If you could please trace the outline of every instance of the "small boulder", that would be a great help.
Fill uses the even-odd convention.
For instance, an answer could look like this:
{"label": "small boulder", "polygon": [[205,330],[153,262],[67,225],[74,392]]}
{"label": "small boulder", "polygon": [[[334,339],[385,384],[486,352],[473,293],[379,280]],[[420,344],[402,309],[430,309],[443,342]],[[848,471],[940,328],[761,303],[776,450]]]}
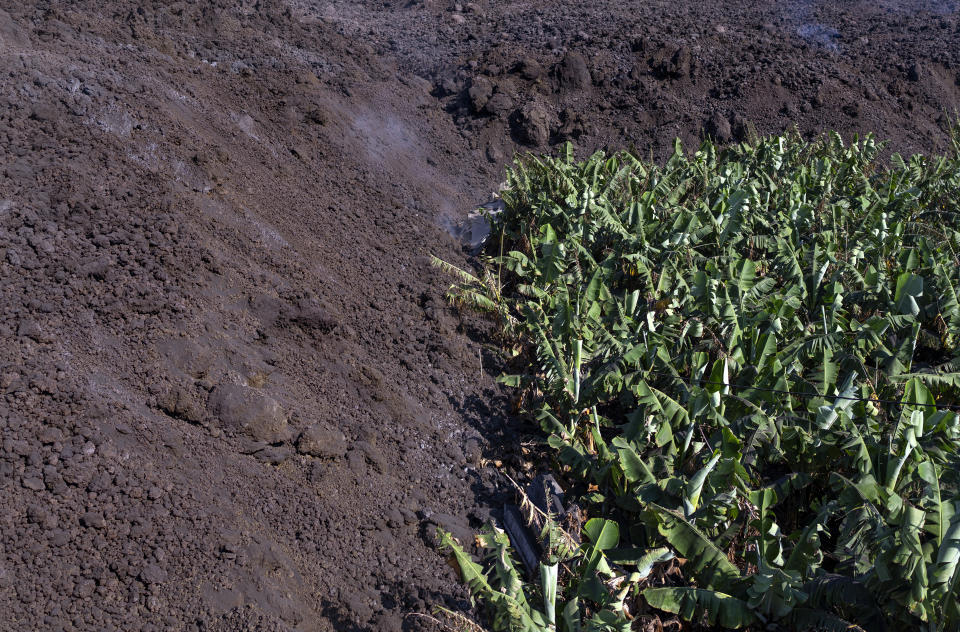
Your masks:
{"label": "small boulder", "polygon": [[21,482],[24,487],[31,490],[36,491],[42,491],[45,487],[43,480],[38,476],[24,476]]}
{"label": "small boulder", "polygon": [[727,117],[719,112],[714,112],[707,122],[705,127],[708,134],[720,143],[726,143],[730,141],[733,136],[730,122]]}
{"label": "small boulder", "polygon": [[347,448],[346,438],[340,430],[323,424],[314,424],[303,431],[299,437],[297,444],[297,449],[300,453],[320,458],[331,459],[341,458],[345,455]]}
{"label": "small boulder", "polygon": [[482,457],[482,447],[480,439],[471,437],[464,443],[463,452],[464,456],[468,464],[474,467],[478,467],[480,465]]}
{"label": "small boulder", "polygon": [[267,446],[253,454],[257,460],[275,465],[280,465],[291,457],[293,453],[291,448],[284,446]]}
{"label": "small boulder", "polygon": [[157,349],[161,356],[173,366],[195,379],[202,379],[215,370],[217,362],[217,354],[208,346],[200,341],[183,337],[173,337],[159,342]]}
{"label": "small boulder", "polygon": [[513,100],[506,94],[501,92],[497,92],[487,101],[483,109],[487,113],[500,118],[506,118],[514,106]]}
{"label": "small boulder", "polygon": [[668,77],[675,78],[688,77],[691,75],[692,63],[692,54],[690,49],[684,45],[675,49],[671,53],[670,49],[665,49],[660,53],[655,55],[654,63],[652,65],[655,72],[659,77]]}
{"label": "small boulder", "polygon": [[96,588],[96,582],[92,579],[83,579],[74,586],[73,596],[81,599],[92,596]]}
{"label": "small boulder", "polygon": [[100,529],[105,528],[106,524],[105,518],[101,513],[90,511],[80,516],[80,522],[83,526],[91,528]]}
{"label": "small boulder", "polygon": [[29,338],[39,343],[46,343],[53,342],[53,337],[45,331],[41,325],[36,321],[32,319],[24,319],[19,324],[17,331],[17,335],[21,337]]}
{"label": "small boulder", "polygon": [[543,77],[544,71],[540,63],[536,60],[530,57],[526,57],[519,61],[514,70],[524,79],[530,81],[536,81]]}
{"label": "small boulder", "polygon": [[90,257],[81,262],[80,272],[84,275],[91,277],[97,280],[105,280],[113,266],[113,261],[109,255],[104,254],[99,256]]}
{"label": "small boulder", "polygon": [[305,329],[315,329],[322,333],[328,333],[334,330],[339,324],[337,320],[324,305],[314,299],[300,299],[292,306],[284,311],[289,321],[300,326]]}
{"label": "small boulder", "polygon": [[146,584],[161,584],[167,580],[167,572],[157,564],[148,564],[139,572],[139,578]]}
{"label": "small boulder", "polygon": [[753,123],[739,113],[735,113],[732,118],[731,123],[731,129],[733,137],[737,140],[742,142],[750,139],[751,136],[755,136],[756,132]]}
{"label": "small boulder", "polygon": [[860,116],[862,110],[862,106],[860,101],[852,101],[852,102],[845,104],[841,109],[846,115],[852,118],[856,118]]}
{"label": "small boulder", "polygon": [[[423,521],[428,525],[432,525],[449,533],[463,546],[470,547],[474,541],[474,530],[470,527],[466,518],[456,515],[441,513],[435,513],[428,510],[421,512]],[[430,528],[427,532],[432,534]]]}
{"label": "small boulder", "polygon": [[545,105],[535,102],[531,102],[518,111],[516,117],[519,135],[522,141],[531,146],[541,146],[549,143],[552,129],[556,122],[554,113]]}
{"label": "small boulder", "polygon": [[582,54],[572,51],[567,53],[560,65],[560,80],[562,87],[574,90],[584,89],[590,86],[592,82],[590,72],[585,59]]}
{"label": "small boulder", "polygon": [[571,139],[575,140],[585,133],[585,123],[581,115],[572,108],[566,108],[560,115],[561,125],[558,131],[559,140],[567,140]]}
{"label": "small boulder", "polygon": [[58,117],[56,109],[50,105],[44,104],[38,104],[32,107],[30,115],[30,119],[42,122],[56,120]]}
{"label": "small boulder", "polygon": [[383,473],[387,470],[387,463],[383,456],[377,448],[367,441],[357,441],[353,448],[361,453],[369,464],[373,466],[376,471]]}
{"label": "small boulder", "polygon": [[323,108],[316,107],[306,112],[304,117],[307,122],[321,126],[326,125],[329,119],[329,115]]}
{"label": "small boulder", "polygon": [[486,145],[485,153],[488,160],[492,163],[499,163],[503,161],[505,157],[503,151],[495,141],[491,141]]}
{"label": "small boulder", "polygon": [[208,402],[209,409],[221,421],[224,428],[231,431],[244,433],[257,440],[273,443],[284,441],[288,436],[287,427],[287,415],[275,400],[257,389],[229,383],[218,385],[211,393]]}
{"label": "small boulder", "polygon": [[65,441],[64,440],[64,433],[60,428],[47,425],[42,428],[38,434],[38,438],[43,444],[47,445]]}
{"label": "small boulder", "polygon": [[157,398],[157,407],[171,417],[182,419],[192,423],[200,423],[204,417],[201,403],[193,392],[181,385],[175,385],[163,395]]}
{"label": "small boulder", "polygon": [[681,77],[687,77],[692,75],[692,54],[690,49],[684,46],[679,49],[672,58],[672,69],[674,76]]}
{"label": "small boulder", "polygon": [[363,593],[359,592],[349,591],[344,594],[342,598],[345,605],[361,624],[367,624],[375,613],[371,604],[372,600]]}
{"label": "small boulder", "polygon": [[455,77],[448,77],[438,80],[438,81],[434,88],[434,94],[438,97],[444,97],[456,94],[460,91],[460,85]]}
{"label": "small boulder", "polygon": [[493,86],[488,78],[481,76],[471,79],[471,86],[468,91],[468,94],[472,110],[476,113],[480,113],[493,93]]}
{"label": "small boulder", "polygon": [[914,62],[908,67],[907,72],[907,78],[912,82],[916,82],[920,81],[924,74],[922,65],[918,62]]}

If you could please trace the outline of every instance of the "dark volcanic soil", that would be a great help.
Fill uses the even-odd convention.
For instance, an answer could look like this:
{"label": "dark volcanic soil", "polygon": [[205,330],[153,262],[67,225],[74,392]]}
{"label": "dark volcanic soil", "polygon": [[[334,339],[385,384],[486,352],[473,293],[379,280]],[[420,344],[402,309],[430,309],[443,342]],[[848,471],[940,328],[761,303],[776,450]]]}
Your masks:
{"label": "dark volcanic soil", "polygon": [[522,471],[517,448],[523,428],[506,416],[506,396],[493,385],[494,362],[479,345],[477,322],[461,320],[441,299],[448,280],[429,268],[429,253],[465,266],[467,260],[443,227],[489,196],[514,150],[541,150],[569,138],[583,151],[628,146],[662,157],[676,135],[691,143],[705,132],[724,142],[797,124],[802,133],[876,131],[901,152],[944,149],[946,116],[960,106],[960,22],[953,2],[576,2],[449,2],[445,0],[196,2],[0,2],[0,551],[0,630],[415,630],[431,606],[468,607],[454,573],[431,547],[430,531],[438,523],[467,539],[507,490],[490,458]]}

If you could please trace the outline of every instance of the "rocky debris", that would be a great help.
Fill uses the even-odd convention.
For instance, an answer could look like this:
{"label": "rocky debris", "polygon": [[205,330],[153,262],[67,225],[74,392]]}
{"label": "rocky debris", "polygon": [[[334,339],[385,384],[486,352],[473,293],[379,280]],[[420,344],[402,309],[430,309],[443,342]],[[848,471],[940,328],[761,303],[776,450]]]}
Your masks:
{"label": "rocky debris", "polygon": [[205,418],[205,410],[198,395],[194,389],[189,389],[182,385],[177,385],[170,388],[165,394],[158,398],[157,405],[162,411],[173,417],[183,419],[192,423],[200,423]]}
{"label": "rocky debris", "polygon": [[467,463],[474,467],[479,467],[482,455],[482,445],[480,439],[476,438],[471,438],[464,442],[463,452]]}
{"label": "rocky debris", "polygon": [[505,154],[499,142],[487,142],[485,150],[485,156],[487,157],[488,161],[494,164],[499,164],[504,160]]}
{"label": "rocky debris", "polygon": [[259,293],[248,298],[249,309],[256,316],[268,327],[284,326],[289,323],[296,325],[307,331],[316,331],[321,334],[326,334],[331,332],[339,326],[340,321],[328,306],[314,296],[307,296],[287,295],[283,297],[268,293]]}
{"label": "rocky debris", "polygon": [[535,101],[529,103],[516,113],[516,129],[521,140],[526,144],[537,147],[547,145],[550,141],[552,129],[557,123],[555,114],[549,107],[541,103]]}
{"label": "rocky debris", "polygon": [[290,322],[309,330],[316,330],[322,333],[328,333],[334,330],[339,324],[338,319],[330,312],[328,308],[314,298],[306,297],[295,300],[293,304],[283,307],[282,313]]}
{"label": "rocky debris", "polygon": [[281,442],[288,438],[287,425],[287,415],[278,402],[258,389],[230,383],[224,383],[219,385],[210,393],[208,407],[211,413],[220,420],[223,429],[237,433],[243,433],[257,440],[273,443]]}
{"label": "rocky debris", "polygon": [[[158,351],[163,358],[170,362],[172,366],[181,371],[187,376],[196,379],[206,378],[216,364],[216,353],[206,344],[198,340],[184,337],[175,337],[162,340],[157,346]],[[180,394],[176,394],[178,399]]]}
{"label": "rocky debris", "polygon": [[360,454],[367,463],[380,473],[385,473],[387,470],[387,462],[381,451],[368,441],[356,441],[348,454],[348,461],[355,454]]}
{"label": "rocky debris", "polygon": [[726,143],[730,141],[733,137],[731,125],[729,120],[726,116],[719,112],[714,112],[708,120],[705,126],[705,130],[710,137],[714,138],[717,142]]}
{"label": "rocky debris", "polygon": [[[664,17],[638,7],[615,34],[588,18],[587,23],[554,7],[526,20],[510,19],[492,10],[488,27],[470,30],[481,42],[440,71],[435,92],[471,144],[496,166],[511,152],[511,146],[497,144],[495,122],[502,120],[501,107],[484,107],[499,92],[509,96],[515,108],[509,119],[514,143],[533,146],[517,128],[518,115],[531,101],[545,104],[556,113],[570,108],[584,119],[579,125],[553,127],[548,144],[570,140],[592,148],[624,145],[648,146],[659,159],[669,156],[675,136],[693,146],[709,128],[714,113],[738,110],[753,121],[759,134],[778,133],[796,124],[807,133],[829,127],[847,135],[863,132],[862,125],[880,125],[886,134],[916,145],[932,140],[945,149],[935,122],[940,102],[957,100],[953,67],[960,62],[955,52],[942,55],[922,39],[914,38],[909,61],[879,52],[877,33],[891,28],[890,18],[868,8],[870,26],[858,37],[849,34],[851,18],[849,9],[831,8],[821,27],[787,23],[758,8],[749,13],[758,20],[754,27],[730,18],[723,10],[678,5],[676,14],[657,27]],[[839,55],[856,55],[861,69],[853,77],[847,69],[834,71]],[[874,105],[859,112],[849,105],[852,94]],[[542,49],[524,45],[534,33]],[[737,126],[729,118],[731,140],[738,138]],[[925,118],[910,117],[918,108],[930,115]],[[476,83],[473,102],[465,87]],[[946,36],[954,28],[935,25]],[[726,137],[722,123],[714,137]],[[892,95],[898,103],[880,102]],[[445,82],[458,90],[441,88]]]}
{"label": "rocky debris", "polygon": [[427,528],[427,532],[425,535],[432,543],[435,529],[439,528],[450,533],[456,539],[465,547],[469,549],[473,546],[474,538],[474,531],[464,517],[425,509],[419,512],[421,519]]}
{"label": "rocky debris", "polygon": [[691,69],[692,55],[690,49],[685,46],[680,46],[672,49],[666,48],[656,54],[652,63],[652,67],[656,75],[665,78],[672,78],[676,79],[691,76]]}
{"label": "rocky debris", "polygon": [[557,133],[559,140],[570,140],[575,141],[581,137],[586,131],[584,117],[573,108],[565,108],[560,117],[561,125]]}
{"label": "rocky debris", "polygon": [[58,517],[51,511],[44,507],[37,505],[31,505],[27,511],[27,517],[29,522],[36,524],[47,530],[55,529],[59,523]]}
{"label": "rocky debris", "polygon": [[300,434],[296,445],[297,451],[303,454],[323,459],[340,459],[346,454],[347,446],[346,438],[340,430],[318,422],[308,427]]}
{"label": "rocky debris", "polygon": [[862,103],[858,100],[846,104],[842,106],[842,111],[847,115],[852,118],[856,118],[860,116],[862,111]]}

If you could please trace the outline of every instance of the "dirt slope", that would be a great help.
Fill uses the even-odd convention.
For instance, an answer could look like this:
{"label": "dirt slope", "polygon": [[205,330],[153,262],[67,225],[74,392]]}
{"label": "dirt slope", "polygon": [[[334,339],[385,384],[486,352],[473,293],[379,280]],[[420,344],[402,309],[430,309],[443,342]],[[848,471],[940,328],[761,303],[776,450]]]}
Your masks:
{"label": "dirt slope", "polygon": [[473,322],[464,323],[441,300],[447,280],[430,269],[428,254],[466,263],[444,226],[490,195],[512,153],[574,139],[582,151],[632,144],[661,157],[677,135],[691,141],[705,132],[726,140],[797,124],[803,133],[877,131],[901,151],[943,149],[943,115],[960,105],[958,27],[953,3],[751,3],[475,2],[158,2],[0,2],[0,572],[0,630],[282,630],[419,629],[425,622],[403,614],[467,605],[453,572],[431,548],[428,533],[437,523],[468,537],[507,489],[483,454],[516,469],[520,426],[506,417],[505,395],[496,389]]}

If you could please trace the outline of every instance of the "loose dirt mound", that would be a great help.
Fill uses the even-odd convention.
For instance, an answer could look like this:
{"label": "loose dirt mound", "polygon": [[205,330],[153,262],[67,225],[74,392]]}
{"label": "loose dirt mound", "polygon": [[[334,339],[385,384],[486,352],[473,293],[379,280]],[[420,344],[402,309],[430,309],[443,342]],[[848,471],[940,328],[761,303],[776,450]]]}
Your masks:
{"label": "loose dirt mound", "polygon": [[580,3],[324,2],[0,3],[0,284],[0,432],[0,629],[393,630],[424,625],[402,615],[439,605],[467,606],[453,573],[430,547],[429,531],[439,523],[465,540],[507,490],[483,455],[507,455],[506,468],[523,467],[515,451],[519,431],[491,377],[493,362],[468,335],[477,331],[443,304],[446,280],[430,270],[427,254],[465,262],[443,225],[486,197],[512,153],[574,138],[583,151],[629,143],[662,156],[677,135],[691,140],[704,131],[724,140],[779,130],[796,120],[802,132],[876,130],[902,151],[941,149],[943,114],[958,106],[958,21],[945,3],[828,5],[800,2],[759,9],[747,3],[705,9],[701,3]]}

